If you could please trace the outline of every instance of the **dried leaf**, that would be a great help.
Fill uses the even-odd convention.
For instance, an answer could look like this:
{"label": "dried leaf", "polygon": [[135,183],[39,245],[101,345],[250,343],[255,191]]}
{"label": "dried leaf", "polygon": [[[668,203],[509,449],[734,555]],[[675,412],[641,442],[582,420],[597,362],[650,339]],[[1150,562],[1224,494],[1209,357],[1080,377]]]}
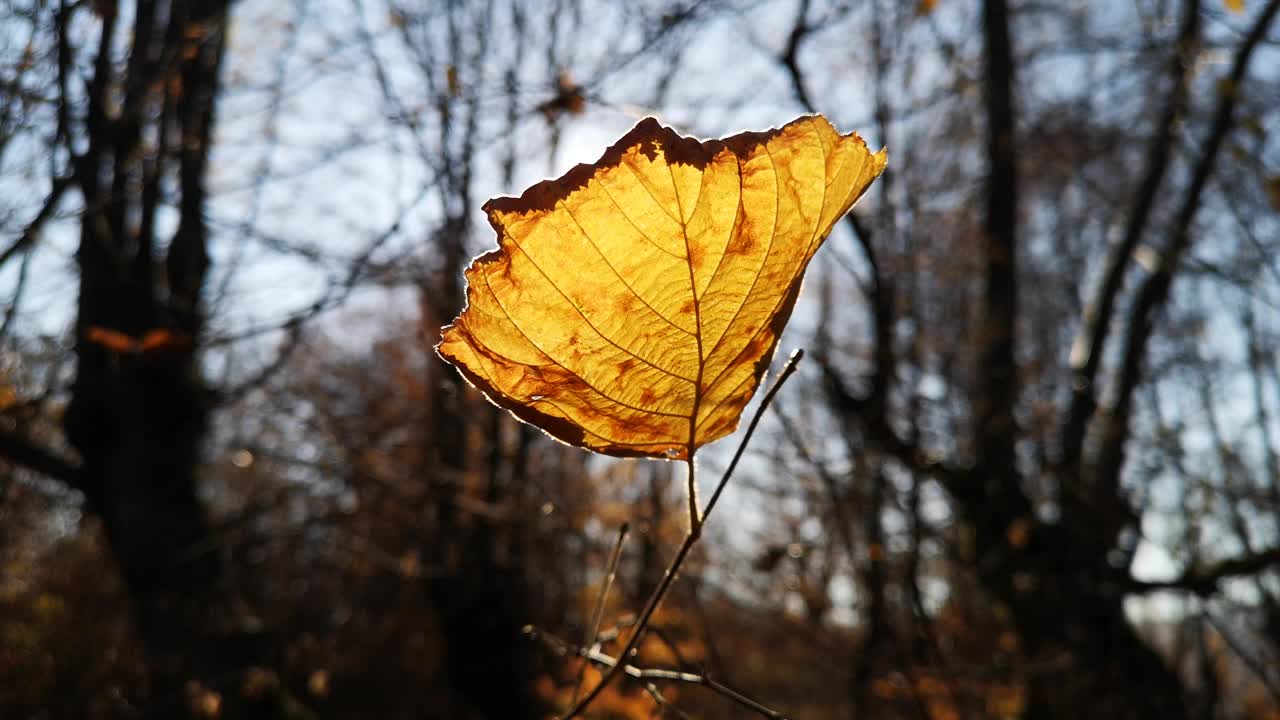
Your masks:
{"label": "dried leaf", "polygon": [[116,353],[132,353],[137,351],[137,340],[130,335],[116,330],[95,325],[89,327],[86,333],[86,338],[88,342],[95,344]]}
{"label": "dried leaf", "polygon": [[455,65],[451,64],[446,67],[446,84],[449,97],[454,98],[459,97],[461,90],[461,86],[458,69]]}
{"label": "dried leaf", "polygon": [[1006,530],[1006,534],[1009,545],[1014,548],[1021,548],[1026,546],[1030,542],[1034,528],[1031,519],[1025,516],[1016,519],[1010,524]]}
{"label": "dried leaf", "polygon": [[579,165],[559,179],[536,184],[518,198],[493,198],[484,207],[499,237],[499,248],[477,258],[467,270],[467,308],[445,331],[437,351],[494,402],[566,443],[611,455],[688,458],[702,445],[731,434],[765,370],[797,297],[806,265],[834,225],[884,169],[885,152],[871,153],[857,134],[841,136],[821,116],[810,116],[771,131],[743,133],[723,140],[702,142],[679,135],[650,118],[642,121],[592,165]]}
{"label": "dried leaf", "polygon": [[183,344],[179,337],[167,329],[161,328],[155,328],[146,332],[138,342],[138,351],[143,352],[162,350],[173,346]]}
{"label": "dried leaf", "polygon": [[1264,187],[1273,208],[1280,211],[1280,175],[1275,175],[1264,180]]}
{"label": "dried leaf", "polygon": [[149,330],[139,339],[118,330],[95,325],[88,328],[86,338],[89,342],[100,346],[118,354],[140,354],[148,356],[154,356],[170,350],[182,350],[190,345],[190,337],[178,335],[167,329],[157,328]]}
{"label": "dried leaf", "polygon": [[190,335],[175,333],[165,328],[156,328],[146,332],[139,341],[138,350],[144,357],[153,360],[161,360],[178,356],[190,350],[192,343],[192,339]]}
{"label": "dried leaf", "polygon": [[584,112],[586,105],[586,100],[583,87],[576,82],[567,70],[563,70],[558,74],[557,85],[557,94],[550,100],[542,104],[538,108],[543,114],[548,124],[563,114],[580,115]]}
{"label": "dried leaf", "polygon": [[1224,0],[1225,7],[1230,11],[1237,14],[1243,13],[1244,9],[1244,0]]}

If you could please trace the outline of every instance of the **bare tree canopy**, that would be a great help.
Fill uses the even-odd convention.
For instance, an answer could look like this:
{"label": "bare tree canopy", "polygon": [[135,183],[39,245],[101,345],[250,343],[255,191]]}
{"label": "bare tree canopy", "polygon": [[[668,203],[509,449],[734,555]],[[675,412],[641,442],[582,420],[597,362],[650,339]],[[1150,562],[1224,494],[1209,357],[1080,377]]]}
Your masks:
{"label": "bare tree canopy", "polygon": [[[0,718],[1073,718],[1271,718],[1280,712],[1280,12],[1280,0],[1036,3],[999,0],[446,0],[9,0],[0,7],[0,550]],[[887,152],[887,169],[814,256],[787,329],[762,389],[737,433],[685,463],[610,459],[558,443],[490,402],[435,353],[441,330],[463,311],[467,262],[497,244],[481,205],[593,160],[644,117],[696,137],[727,137],[817,113]],[[556,275],[593,281],[586,260],[560,263]]]}

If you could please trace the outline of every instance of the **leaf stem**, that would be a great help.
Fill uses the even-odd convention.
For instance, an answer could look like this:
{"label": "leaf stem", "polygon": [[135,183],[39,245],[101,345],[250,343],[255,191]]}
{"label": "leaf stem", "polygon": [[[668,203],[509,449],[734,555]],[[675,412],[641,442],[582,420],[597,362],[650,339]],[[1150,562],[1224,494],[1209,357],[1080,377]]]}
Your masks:
{"label": "leaf stem", "polygon": [[601,692],[625,670],[655,612],[667,595],[688,555],[700,538],[702,527],[737,466],[761,418],[784,383],[794,372],[804,353],[801,348],[791,355],[754,414],[745,434],[706,507],[699,516],[694,488],[694,465],[692,451],[687,461],[690,492],[690,528],[662,578],[647,600],[622,651],[617,656],[617,661],[597,684],[565,714],[561,716],[561,720],[569,720],[583,713]]}
{"label": "leaf stem", "polygon": [[700,513],[699,507],[694,455],[692,447],[686,460],[687,472],[687,493],[689,521],[689,533],[696,535],[700,535],[704,514]]}

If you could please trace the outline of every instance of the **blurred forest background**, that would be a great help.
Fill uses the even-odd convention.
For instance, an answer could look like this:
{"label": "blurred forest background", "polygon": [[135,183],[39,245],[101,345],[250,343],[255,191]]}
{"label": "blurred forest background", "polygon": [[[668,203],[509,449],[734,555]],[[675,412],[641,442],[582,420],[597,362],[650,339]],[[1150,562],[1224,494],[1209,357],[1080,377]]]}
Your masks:
{"label": "blurred forest background", "polygon": [[[591,718],[1280,718],[1280,29],[1277,0],[856,0],[237,0],[4,0],[0,24],[0,718],[545,718],[568,703],[581,665],[575,660],[621,523],[633,525],[603,621],[606,654],[659,577],[684,529],[682,468],[665,463],[612,461],[554,443],[489,405],[431,352],[440,328],[461,309],[461,267],[494,241],[479,204],[588,160],[645,114],[701,137],[774,126],[813,111],[889,150],[889,168],[817,257],[782,350],[805,345],[810,355],[764,420],[724,502],[632,664],[707,677],[773,710],[774,716],[695,681],[620,682],[592,706]],[[712,447],[700,460],[715,478],[726,450]]]}

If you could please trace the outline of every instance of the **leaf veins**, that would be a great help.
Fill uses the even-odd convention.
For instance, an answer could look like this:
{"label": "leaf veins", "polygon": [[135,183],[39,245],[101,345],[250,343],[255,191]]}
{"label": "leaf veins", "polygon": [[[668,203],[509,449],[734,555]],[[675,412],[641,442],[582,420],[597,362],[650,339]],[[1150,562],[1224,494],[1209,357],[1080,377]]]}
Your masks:
{"label": "leaf veins", "polygon": [[484,208],[498,235],[498,248],[475,259],[467,271],[467,307],[445,331],[437,351],[495,403],[564,442],[610,455],[686,459],[702,446],[732,433],[765,371],[797,297],[806,265],[833,227],[885,168],[885,152],[871,153],[857,134],[841,135],[821,116],[806,116],[778,129],[703,142],[680,135],[651,118],[641,121],[591,165],[579,165],[560,178],[535,184],[520,196],[491,199]]}

